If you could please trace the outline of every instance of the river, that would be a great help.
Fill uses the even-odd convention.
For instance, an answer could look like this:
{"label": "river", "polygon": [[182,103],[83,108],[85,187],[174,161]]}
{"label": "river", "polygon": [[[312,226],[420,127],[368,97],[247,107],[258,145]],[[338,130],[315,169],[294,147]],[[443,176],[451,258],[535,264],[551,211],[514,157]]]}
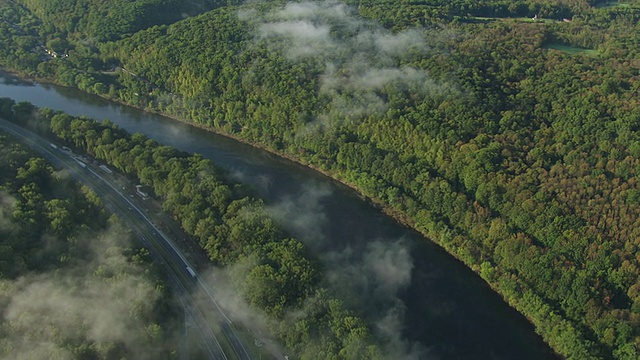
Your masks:
{"label": "river", "polygon": [[97,119],[108,119],[130,132],[140,132],[162,143],[190,152],[197,152],[228,171],[237,179],[253,187],[258,195],[264,198],[274,216],[289,231],[304,242],[324,263],[326,275],[325,282],[333,287],[375,324],[376,331],[392,339],[399,358],[442,359],[553,359],[557,358],[522,315],[511,308],[478,276],[457,260],[416,232],[398,224],[362,199],[352,190],[312,170],[247,145],[164,117],[121,105],[72,89],[44,84],[34,84],[0,73],[0,97],[10,97],[17,101],[28,101],[38,106],[62,110],[73,115],[83,115]]}

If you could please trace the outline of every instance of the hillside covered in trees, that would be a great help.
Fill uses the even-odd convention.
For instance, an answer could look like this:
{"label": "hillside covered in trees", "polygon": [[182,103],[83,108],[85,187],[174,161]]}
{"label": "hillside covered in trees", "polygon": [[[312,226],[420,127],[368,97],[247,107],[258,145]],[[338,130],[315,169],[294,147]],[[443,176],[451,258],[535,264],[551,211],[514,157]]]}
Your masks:
{"label": "hillside covered in trees", "polygon": [[[387,339],[373,337],[367,324],[320,283],[322,268],[317,260],[310,256],[301,242],[286,235],[270,217],[262,201],[251,196],[248,189],[230,180],[226,174],[200,155],[192,155],[158,143],[138,133],[130,134],[106,120],[101,123],[84,117],[75,117],[48,109],[38,109],[25,102],[16,104],[9,98],[0,98],[0,117],[40,130],[45,135],[108,164],[134,180],[149,187],[162,202],[163,209],[177,221],[185,232],[201,246],[214,264],[227,269],[226,276],[248,305],[258,310],[254,323],[246,326],[255,326],[265,314],[268,328],[280,338],[287,348],[303,359],[379,359],[386,353]],[[222,284],[216,284],[219,293]]]}
{"label": "hillside covered in trees", "polygon": [[[141,25],[89,44],[91,24],[75,28],[73,37],[46,28],[48,13],[34,1],[16,0],[1,7],[0,62],[9,68],[179,118],[258,145],[321,170],[353,186],[470,266],[510,303],[534,323],[538,331],[557,352],[571,358],[636,359],[640,353],[640,222],[640,190],[637,183],[640,170],[640,109],[638,105],[640,31],[640,5],[636,1],[610,2],[585,0],[387,1],[262,2],[225,6],[168,25],[156,26],[133,33]],[[69,58],[48,58],[36,46],[57,37],[69,43]]]}
{"label": "hillside covered in trees", "polygon": [[8,359],[100,359],[131,358],[142,359],[173,358],[178,342],[173,340],[177,317],[170,293],[162,283],[161,273],[153,266],[148,250],[133,246],[130,234],[117,219],[109,217],[96,194],[89,189],[76,183],[69,174],[52,166],[4,133],[0,132],[0,306],[2,317],[0,324],[0,357]]}

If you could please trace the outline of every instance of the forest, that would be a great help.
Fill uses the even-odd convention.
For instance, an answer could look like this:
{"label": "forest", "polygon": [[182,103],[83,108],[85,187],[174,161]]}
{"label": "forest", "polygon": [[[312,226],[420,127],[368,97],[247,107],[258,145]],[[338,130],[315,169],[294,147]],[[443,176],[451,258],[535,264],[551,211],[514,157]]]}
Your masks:
{"label": "forest", "polygon": [[376,359],[381,357],[385,339],[375,339],[364,321],[320,284],[322,270],[317,261],[306,252],[304,245],[281,231],[268,214],[262,201],[252,196],[248,189],[230,180],[229,176],[200,155],[181,152],[171,147],[162,145],[138,133],[129,134],[108,121],[99,122],[83,117],[75,117],[48,109],[38,109],[28,103],[17,103],[7,98],[0,98],[0,116],[53,138],[57,142],[109,164],[136,182],[148,186],[156,197],[162,199],[163,209],[179,222],[183,230],[202,247],[214,265],[227,268],[232,283],[248,304],[266,314],[271,331],[281,339],[285,346],[303,359],[314,359],[319,356],[324,359]]}
{"label": "forest", "polygon": [[[0,10],[0,62],[8,68],[181,119],[257,145],[317,169],[352,186],[383,207],[390,214],[424,234],[480,274],[508,303],[526,316],[555,351],[568,358],[637,359],[640,353],[640,271],[639,267],[640,193],[637,182],[640,170],[639,45],[640,4],[636,1],[611,2],[586,0],[386,1],[262,2],[223,5],[184,20],[124,28],[121,33],[90,44],[89,22],[69,37],[46,28],[47,18],[35,1],[8,1]],[[69,44],[68,58],[46,58],[34,47],[58,37]],[[220,231],[216,224],[182,223],[205,234]],[[234,255],[213,247],[206,250],[220,261]],[[84,134],[77,141],[93,138]]]}
{"label": "forest", "polygon": [[165,346],[168,340],[172,345],[178,314],[171,299],[172,294],[163,284],[165,280],[146,249],[134,245],[130,233],[117,218],[109,216],[97,195],[88,188],[77,184],[66,171],[56,169],[5,133],[0,132],[0,307],[2,314],[0,325],[0,357],[8,359],[48,358],[71,359],[99,359],[132,358],[140,359],[175,358],[177,346]]}

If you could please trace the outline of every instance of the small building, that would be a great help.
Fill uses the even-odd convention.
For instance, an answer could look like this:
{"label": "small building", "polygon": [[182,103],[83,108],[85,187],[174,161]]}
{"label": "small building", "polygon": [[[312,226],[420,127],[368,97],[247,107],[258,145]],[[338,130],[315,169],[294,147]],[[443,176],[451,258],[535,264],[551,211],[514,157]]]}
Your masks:
{"label": "small building", "polygon": [[43,47],[45,53],[53,58],[68,58],[68,54],[60,54],[52,50],[47,48],[43,45],[41,46]]}

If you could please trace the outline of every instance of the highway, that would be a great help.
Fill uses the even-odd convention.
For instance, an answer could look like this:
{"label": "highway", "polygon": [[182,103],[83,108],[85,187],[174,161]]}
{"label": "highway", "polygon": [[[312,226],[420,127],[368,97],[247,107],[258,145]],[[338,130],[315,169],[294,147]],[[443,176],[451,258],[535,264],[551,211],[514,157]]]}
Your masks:
{"label": "highway", "polygon": [[[16,137],[35,150],[55,166],[67,168],[75,179],[88,186],[104,201],[106,207],[121,218],[152,253],[154,257],[164,265],[174,287],[188,314],[193,318],[205,345],[208,358],[219,360],[235,359],[251,360],[251,357],[242,342],[235,333],[231,321],[216,302],[213,289],[203,281],[192,264],[188,261],[173,240],[157,227],[142,209],[108,176],[103,176],[100,170],[77,159],[74,154],[27,130],[0,118],[0,129]],[[227,344],[232,348],[232,353],[225,353],[216,335],[216,329],[221,329]],[[192,294],[197,291],[203,293],[206,301],[197,301]]]}

